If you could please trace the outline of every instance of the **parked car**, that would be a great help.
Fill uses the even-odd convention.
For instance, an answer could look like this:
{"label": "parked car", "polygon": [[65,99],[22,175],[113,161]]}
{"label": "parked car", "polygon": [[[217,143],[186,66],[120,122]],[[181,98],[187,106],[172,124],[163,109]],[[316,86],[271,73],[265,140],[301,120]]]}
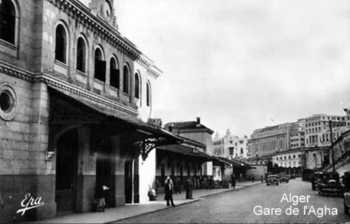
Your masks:
{"label": "parked car", "polygon": [[279,176],[277,175],[268,175],[266,181],[266,185],[270,185],[274,184],[275,185],[279,185]]}
{"label": "parked car", "polygon": [[317,190],[318,184],[322,182],[323,177],[324,173],[322,172],[315,172],[312,176],[311,182],[312,190]]}
{"label": "parked car", "polygon": [[342,178],[342,181],[344,189],[344,213],[348,215],[350,214],[349,210],[350,206],[350,172],[348,171],[349,172],[345,172]]}
{"label": "parked car", "polygon": [[282,175],[282,177],[281,175],[279,179],[281,184],[283,182],[288,183],[290,179],[290,176],[288,175]]}
{"label": "parked car", "polygon": [[343,196],[344,190],[344,188],[340,181],[339,176],[339,174],[335,172],[331,172],[329,173],[324,173],[323,177],[322,182],[318,183],[317,188],[318,188],[318,192],[320,195],[335,196]]}

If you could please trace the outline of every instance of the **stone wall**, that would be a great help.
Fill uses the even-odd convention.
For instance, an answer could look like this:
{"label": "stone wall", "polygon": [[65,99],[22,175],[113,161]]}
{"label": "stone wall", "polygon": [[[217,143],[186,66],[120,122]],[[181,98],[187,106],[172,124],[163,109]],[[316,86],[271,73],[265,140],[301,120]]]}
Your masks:
{"label": "stone wall", "polygon": [[0,60],[8,63],[14,66],[17,66],[31,71],[36,72],[40,71],[41,59],[41,42],[42,34],[41,36],[42,26],[42,14],[43,0],[24,0],[26,1],[18,0],[12,1],[15,3],[17,11],[17,24],[16,31],[15,44],[8,44],[1,41],[0,44]]}
{"label": "stone wall", "polygon": [[0,74],[0,80],[7,83],[12,87],[16,95],[16,112],[14,118],[7,121],[0,118],[0,140],[1,144],[0,157],[0,193],[3,200],[4,206],[0,208],[0,220],[9,220],[33,217],[38,214],[28,213],[21,217],[16,214],[16,210],[20,208],[20,203],[26,193],[31,193],[37,196],[41,196],[45,202],[45,209],[43,206],[36,211],[41,214],[50,215],[54,209],[53,187],[54,179],[54,161],[45,159],[47,155],[48,133],[48,107],[47,90],[45,84],[34,84],[11,77],[5,74]]}

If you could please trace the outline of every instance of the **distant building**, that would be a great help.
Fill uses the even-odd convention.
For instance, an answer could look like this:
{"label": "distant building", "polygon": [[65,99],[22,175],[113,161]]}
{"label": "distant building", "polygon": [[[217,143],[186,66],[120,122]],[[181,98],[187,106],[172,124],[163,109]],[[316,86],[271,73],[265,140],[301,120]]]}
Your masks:
{"label": "distant building", "polygon": [[296,123],[295,127],[292,132],[290,136],[290,149],[296,149],[305,147],[305,119],[299,119]]}
{"label": "distant building", "polygon": [[[212,130],[201,123],[201,121],[199,117],[194,121],[174,122],[167,123],[164,128],[177,135],[203,144],[205,145],[204,152],[210,155],[213,155],[213,145],[212,138],[213,130]],[[213,175],[213,164],[212,162],[208,162],[204,164],[203,164],[201,169],[202,175],[211,176]]]}
{"label": "distant building", "polygon": [[329,164],[329,155],[330,147],[328,146],[324,146],[320,147],[313,147],[305,148],[304,152],[305,154],[305,158],[303,166],[306,169],[310,169],[312,170],[319,169],[323,168]]}
{"label": "distant building", "polygon": [[[341,116],[337,115],[317,114],[304,118],[292,123],[286,123],[255,130],[248,142],[248,152],[250,160],[253,160],[257,158],[262,161],[266,162],[272,159],[273,163],[283,167],[291,168],[301,166],[307,169],[319,169],[329,165],[329,154],[331,143],[336,141],[343,133],[350,129],[350,109],[344,109],[346,115]],[[299,150],[303,159],[298,159],[300,154],[295,154]],[[331,137],[331,131],[330,126],[332,129],[332,140]],[[295,155],[297,160],[293,160]]]}
{"label": "distant building", "polygon": [[333,141],[334,141],[345,131],[349,130],[350,124],[350,115],[340,116],[321,114],[317,114],[309,117],[305,119],[305,147],[316,147],[329,146],[331,145],[330,130],[330,126],[329,121],[331,121]]}
{"label": "distant building", "polygon": [[250,158],[257,158],[271,155],[275,153],[289,150],[290,146],[290,137],[293,131],[295,133],[297,123],[285,123],[280,125],[271,126],[260,129],[255,130],[248,141],[248,151],[250,155]]}
{"label": "distant building", "polygon": [[302,167],[303,163],[303,150],[299,149],[292,149],[294,150],[290,150],[283,152],[276,153],[273,157],[272,155],[272,162],[274,165],[278,165],[279,167],[288,168],[295,168]]}
{"label": "distant building", "polygon": [[232,158],[240,159],[244,158],[245,160],[248,156],[248,147],[247,149],[248,138],[247,136],[241,137],[236,136],[231,134],[230,130],[228,129],[223,137],[219,137],[217,134],[214,138],[213,144],[214,148],[214,154],[217,156],[233,159]]}
{"label": "distant building", "polygon": [[350,169],[350,130],[345,132],[334,142],[334,146],[333,148],[328,155],[329,164],[323,169],[326,171],[331,171],[333,170],[333,166],[332,162],[334,161],[334,167],[341,177],[344,173],[349,171]]}

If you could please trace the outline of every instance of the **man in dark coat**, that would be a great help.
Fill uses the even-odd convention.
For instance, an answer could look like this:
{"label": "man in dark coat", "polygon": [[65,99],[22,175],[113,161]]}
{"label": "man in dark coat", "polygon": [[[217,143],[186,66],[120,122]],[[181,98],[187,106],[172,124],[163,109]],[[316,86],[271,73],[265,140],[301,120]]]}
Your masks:
{"label": "man in dark coat", "polygon": [[192,199],[193,183],[191,178],[189,176],[186,181],[186,187],[185,185],[186,191],[186,199]]}
{"label": "man in dark coat", "polygon": [[234,174],[232,174],[231,177],[231,183],[233,188],[235,188],[236,182]]}
{"label": "man in dark coat", "polygon": [[173,195],[174,185],[173,180],[169,177],[171,176],[168,176],[165,181],[164,189],[165,191],[165,199],[167,202],[167,206],[170,206],[170,202],[172,206],[175,207],[173,200],[173,196],[171,195]]}

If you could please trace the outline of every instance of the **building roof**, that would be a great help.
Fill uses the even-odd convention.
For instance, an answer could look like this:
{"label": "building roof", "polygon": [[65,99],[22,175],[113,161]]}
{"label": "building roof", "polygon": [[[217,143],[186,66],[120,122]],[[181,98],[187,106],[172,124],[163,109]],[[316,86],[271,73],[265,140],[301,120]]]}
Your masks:
{"label": "building roof", "polygon": [[334,145],[343,140],[344,137],[350,134],[350,130],[348,130],[344,132],[334,141],[333,145]]}
{"label": "building roof", "polygon": [[145,55],[136,45],[125,37],[121,35],[119,31],[113,26],[108,23],[98,16],[94,15],[89,7],[79,0],[59,0],[61,1],[53,0],[47,0],[50,2],[56,6],[56,7],[61,8],[69,14],[73,15],[73,17],[82,22],[88,24],[91,29],[95,29],[97,32],[102,34],[114,44],[119,48],[123,49],[127,53],[131,55],[137,59],[141,64],[145,65],[150,73],[156,77],[157,77],[163,73],[155,64],[152,60]]}
{"label": "building roof", "polygon": [[330,146],[316,146],[314,147],[305,147],[304,151],[307,152],[314,151],[325,150],[329,150],[330,148]]}
{"label": "building roof", "polygon": [[209,161],[213,159],[210,155],[200,150],[195,144],[191,144],[183,142],[184,143],[178,144],[163,145],[156,148],[162,151],[166,151],[184,155],[198,158],[202,159],[206,161]]}
{"label": "building roof", "polygon": [[166,124],[165,124],[164,128],[170,131],[174,131],[174,130],[178,131],[185,130],[201,129],[204,130],[210,134],[213,134],[214,131],[213,130],[209,128],[197,121],[185,121],[181,122],[170,122]]}
{"label": "building roof", "polygon": [[194,146],[199,147],[203,149],[206,149],[206,145],[200,142],[187,138],[186,138],[182,136],[176,136],[181,139],[184,144],[189,144]]}
{"label": "building roof", "polygon": [[84,107],[88,110],[101,115],[112,121],[116,121],[116,120],[124,122],[136,128],[136,130],[141,132],[145,134],[151,138],[160,137],[167,140],[165,144],[176,143],[183,142],[183,140],[177,136],[170,132],[161,128],[147,123],[130,114],[126,113],[117,113],[113,110],[111,110],[96,103],[74,95],[73,94],[69,95],[63,90],[58,88],[54,88],[49,85],[49,91],[53,94],[70,101],[77,105]]}
{"label": "building roof", "polygon": [[296,149],[291,149],[284,151],[279,151],[273,154],[273,156],[286,154],[298,152],[302,152],[305,151],[305,148],[294,148]]}
{"label": "building roof", "polygon": [[236,159],[230,159],[223,157],[218,156],[214,156],[219,162],[221,161],[223,163],[234,166],[239,167],[249,167],[251,166],[247,163]]}

